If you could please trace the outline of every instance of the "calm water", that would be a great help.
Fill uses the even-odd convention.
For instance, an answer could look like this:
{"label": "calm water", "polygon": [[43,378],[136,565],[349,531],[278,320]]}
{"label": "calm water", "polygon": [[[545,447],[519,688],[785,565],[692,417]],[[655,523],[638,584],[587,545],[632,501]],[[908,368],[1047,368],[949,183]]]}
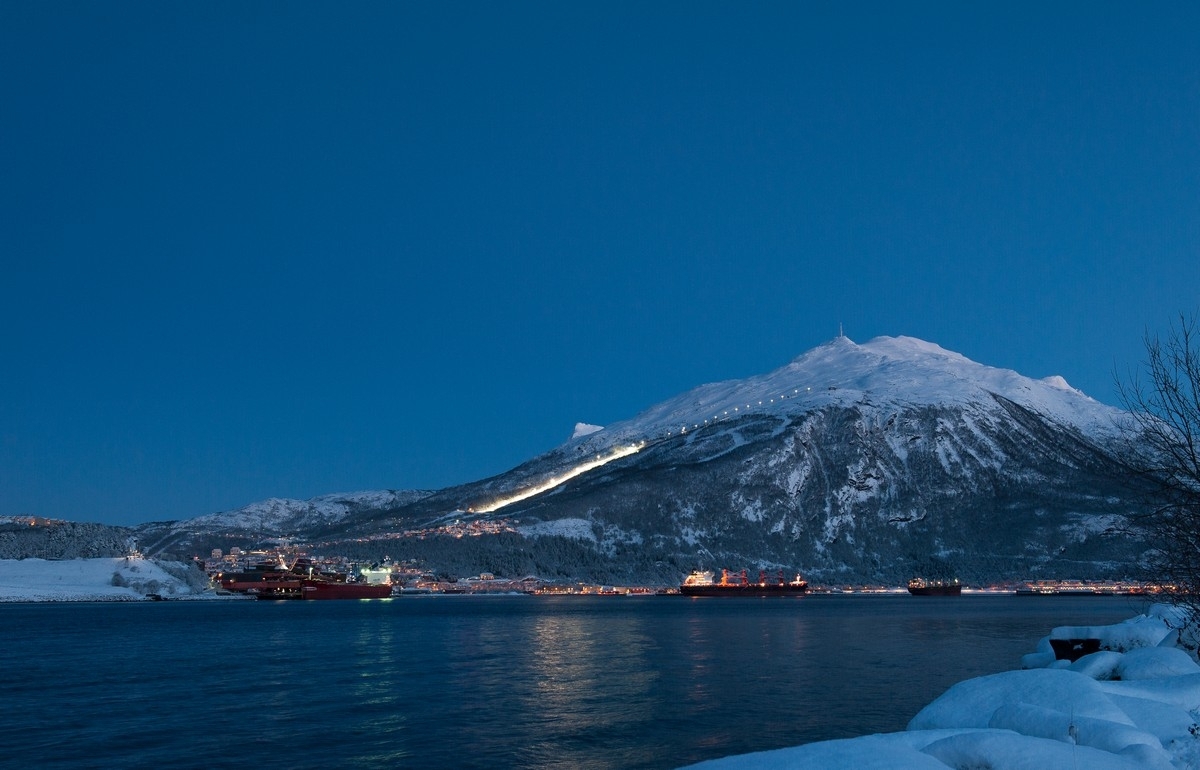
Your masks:
{"label": "calm water", "polygon": [[670,768],[707,758],[903,728],[916,711],[960,679],[1020,667],[1018,659],[1054,626],[1115,623],[1144,610],[1144,603],[1126,598],[902,597],[817,596],[763,599],[655,597],[413,597],[367,602],[195,602],[0,605],[0,764],[40,767],[204,768],[233,766],[282,768]]}

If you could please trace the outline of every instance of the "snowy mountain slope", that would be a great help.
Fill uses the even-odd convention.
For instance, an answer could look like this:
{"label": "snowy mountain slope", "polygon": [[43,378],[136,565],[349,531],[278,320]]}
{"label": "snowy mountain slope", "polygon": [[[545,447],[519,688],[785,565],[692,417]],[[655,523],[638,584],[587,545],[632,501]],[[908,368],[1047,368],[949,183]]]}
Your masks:
{"label": "snowy mountain slope", "polygon": [[307,538],[361,515],[407,506],[431,493],[419,490],[378,490],[324,495],[307,500],[272,498],[229,511],[219,512],[181,521],[148,523],[137,528],[141,549],[150,554],[195,550],[193,544],[226,541],[229,536],[242,536],[249,543],[261,544],[280,537]]}
{"label": "snowy mountain slope", "polygon": [[[740,442],[745,418],[763,416],[778,419],[781,431],[799,416],[834,407],[900,411],[932,406],[967,409],[994,403],[997,396],[1020,405],[1051,422],[1099,441],[1110,441],[1128,421],[1123,411],[1102,404],[1072,388],[1059,376],[1037,380],[1006,370],[984,366],[933,344],[909,337],[880,337],[860,346],[841,336],[764,375],[703,385],[653,406],[633,418],[602,428],[590,425],[587,433],[576,432],[565,444],[502,475],[451,491],[460,498],[451,504],[440,495],[429,502],[446,507],[476,510],[510,493],[537,486],[539,482],[560,477],[582,463],[630,447],[640,447],[701,431],[703,447],[731,447]],[[991,418],[977,413],[974,419],[986,425]]]}
{"label": "snowy mountain slope", "polygon": [[579,520],[592,521],[595,547],[610,555],[636,551],[657,562],[800,566],[819,576],[903,577],[924,563],[952,563],[957,571],[982,578],[1058,572],[1073,575],[1132,570],[1139,546],[1113,535],[1137,496],[1119,460],[1108,449],[1127,417],[1069,387],[1060,376],[1037,380],[1006,370],[983,366],[932,344],[910,338],[880,338],[858,346],[842,336],[763,376],[701,386],[619,423],[577,439],[501,477],[426,501],[467,510],[471,501],[560,475],[571,463],[634,444],[641,450],[561,485],[486,515],[516,517],[539,533],[557,519],[571,522],[564,530],[579,533]]}
{"label": "snowy mountain slope", "polygon": [[[564,444],[501,475],[453,488],[339,507],[338,499],[319,498],[300,507],[273,501],[186,523],[190,531],[307,532],[347,546],[387,539],[389,552],[479,571],[572,575],[605,580],[633,578],[671,582],[694,566],[802,569],[818,580],[898,580],[939,565],[971,580],[1129,573],[1138,557],[1139,544],[1117,533],[1124,517],[1136,509],[1138,491],[1112,450],[1126,415],[1069,387],[1059,376],[1039,380],[983,365],[919,339],[881,337],[860,346],[841,336],[764,375],[700,386],[604,429],[587,425]],[[494,536],[453,541],[400,536],[405,532],[435,533],[447,524],[511,522]]]}
{"label": "snowy mountain slope", "polygon": [[422,491],[381,490],[350,493],[335,493],[304,500],[273,498],[251,504],[238,509],[210,514],[181,522],[180,525],[192,529],[244,529],[280,534],[336,524],[358,510],[380,509],[410,504],[430,493]]}
{"label": "snowy mountain slope", "polygon": [[984,366],[929,342],[909,337],[879,337],[859,346],[843,335],[798,357],[790,363],[765,375],[704,385],[656,405],[633,418],[582,438],[592,447],[655,437],[725,421],[747,413],[779,415],[802,413],[830,406],[848,406],[868,400],[877,406],[968,406],[982,402],[992,393],[1021,404],[1053,420],[1090,433],[1111,435],[1124,419],[1122,411],[1106,406],[1070,387],[1060,375],[1036,380],[1011,371]]}

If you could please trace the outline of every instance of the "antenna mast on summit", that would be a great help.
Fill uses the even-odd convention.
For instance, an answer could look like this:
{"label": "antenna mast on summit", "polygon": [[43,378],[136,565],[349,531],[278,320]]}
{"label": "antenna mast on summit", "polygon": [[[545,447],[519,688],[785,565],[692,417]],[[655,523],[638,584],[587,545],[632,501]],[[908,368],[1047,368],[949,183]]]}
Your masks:
{"label": "antenna mast on summit", "polygon": [[839,332],[838,336],[839,338],[843,338],[845,337],[843,329],[843,325],[842,322],[839,322]]}

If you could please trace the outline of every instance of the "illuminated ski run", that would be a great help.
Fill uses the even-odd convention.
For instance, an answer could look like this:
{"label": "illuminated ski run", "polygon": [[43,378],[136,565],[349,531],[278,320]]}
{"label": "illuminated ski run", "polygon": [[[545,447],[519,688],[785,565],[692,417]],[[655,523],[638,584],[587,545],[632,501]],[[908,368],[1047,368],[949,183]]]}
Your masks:
{"label": "illuminated ski run", "polygon": [[582,474],[618,459],[637,453],[646,442],[640,444],[621,447],[604,456],[599,456],[594,460],[579,465],[560,475],[552,477],[537,485],[479,507],[474,508],[475,513],[489,513],[511,504],[530,498],[554,488]]}

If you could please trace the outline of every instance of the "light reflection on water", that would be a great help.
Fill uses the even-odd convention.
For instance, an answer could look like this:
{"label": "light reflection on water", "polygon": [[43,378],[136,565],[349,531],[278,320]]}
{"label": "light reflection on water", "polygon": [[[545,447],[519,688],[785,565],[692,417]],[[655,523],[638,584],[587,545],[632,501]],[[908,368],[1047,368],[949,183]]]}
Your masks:
{"label": "light reflection on water", "polygon": [[668,768],[719,756],[903,728],[914,713],[957,680],[1013,668],[1053,626],[1115,623],[1143,609],[1130,599],[977,597],[943,598],[818,596],[759,599],[687,599],[679,597],[468,597],[413,597],[381,602],[170,602],[129,605],[0,605],[0,691],[7,709],[0,736],[8,758],[33,767],[201,768],[229,762],[277,767],[448,768]]}

